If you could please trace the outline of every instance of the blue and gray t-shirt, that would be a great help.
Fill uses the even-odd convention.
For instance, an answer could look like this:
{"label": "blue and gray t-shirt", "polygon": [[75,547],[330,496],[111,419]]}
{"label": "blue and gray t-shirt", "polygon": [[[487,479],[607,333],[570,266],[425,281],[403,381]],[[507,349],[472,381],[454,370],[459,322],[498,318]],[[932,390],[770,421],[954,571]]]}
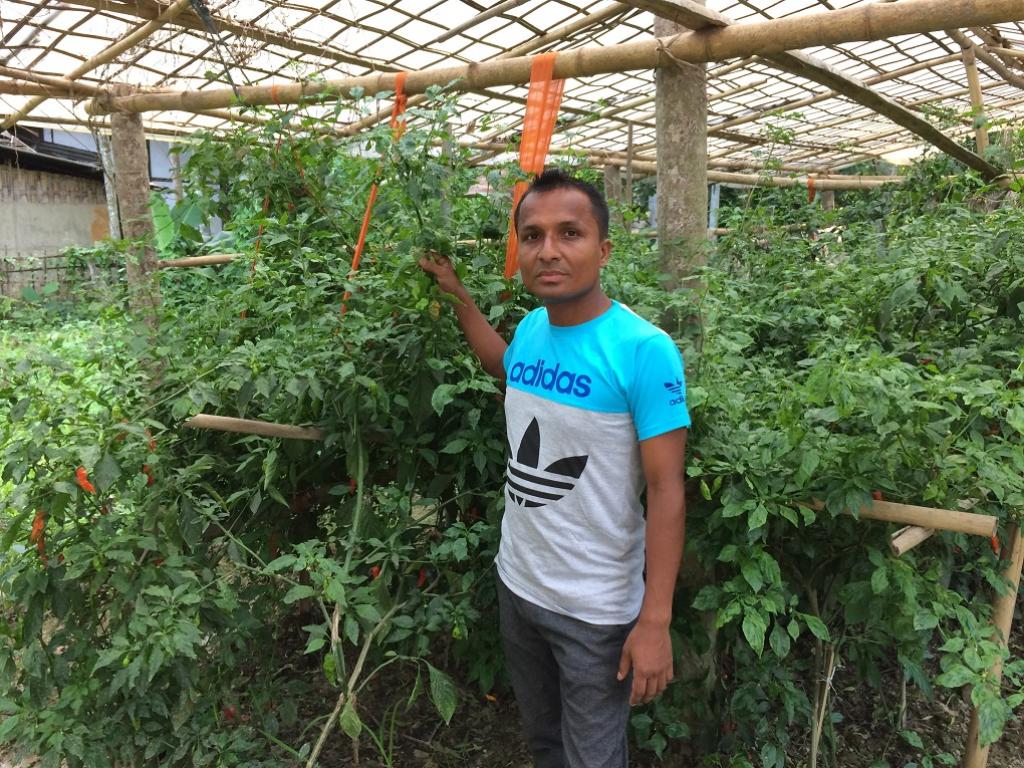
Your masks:
{"label": "blue and gray t-shirt", "polygon": [[551,326],[546,309],[534,310],[522,320],[504,358],[507,386],[505,405],[510,454],[507,467],[506,504],[497,566],[501,579],[517,595],[544,608],[594,624],[626,624],[638,615],[643,596],[645,525],[640,496],[645,485],[638,442],[688,425],[682,358],[671,337],[615,301],[609,309],[593,320],[574,326]]}

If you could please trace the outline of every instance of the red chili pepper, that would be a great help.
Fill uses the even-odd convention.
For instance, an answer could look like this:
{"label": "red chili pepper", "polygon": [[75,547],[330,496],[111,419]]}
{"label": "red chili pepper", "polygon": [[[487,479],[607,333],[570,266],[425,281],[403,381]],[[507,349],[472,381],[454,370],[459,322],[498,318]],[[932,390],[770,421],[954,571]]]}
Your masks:
{"label": "red chili pepper", "polygon": [[873,500],[880,501],[884,500],[883,493],[879,490],[874,490],[871,495]]}
{"label": "red chili pepper", "polygon": [[85,491],[92,494],[96,494],[96,487],[89,481],[87,471],[83,466],[79,466],[76,471],[75,475],[77,484]]}
{"label": "red chili pepper", "polygon": [[234,705],[225,705],[222,709],[222,713],[226,721],[233,722],[236,718],[237,714],[237,710]]}
{"label": "red chili pepper", "polygon": [[427,579],[426,567],[422,567],[419,569],[416,586],[421,589],[425,586]]}
{"label": "red chili pepper", "polygon": [[354,494],[357,490],[357,482],[355,478],[349,477],[349,483],[350,491]]}
{"label": "red chili pepper", "polygon": [[990,539],[990,543],[993,553],[997,556],[999,556],[1001,552],[1001,543],[997,535],[992,535]]}
{"label": "red chili pepper", "polygon": [[375,565],[370,568],[370,574],[372,579],[376,580],[380,576],[381,570],[380,566]]}
{"label": "red chili pepper", "polygon": [[46,517],[44,511],[37,511],[36,515],[33,521],[32,527],[29,539],[30,542],[36,545],[38,553],[44,563],[47,561],[45,539],[45,531]]}
{"label": "red chili pepper", "polygon": [[157,443],[149,429],[145,429],[145,434],[148,439],[148,443],[147,444],[148,448],[151,452],[156,450],[157,446]]}
{"label": "red chili pepper", "polygon": [[155,482],[150,469],[145,463],[142,467],[142,473],[146,475],[147,479],[147,487],[152,486]]}

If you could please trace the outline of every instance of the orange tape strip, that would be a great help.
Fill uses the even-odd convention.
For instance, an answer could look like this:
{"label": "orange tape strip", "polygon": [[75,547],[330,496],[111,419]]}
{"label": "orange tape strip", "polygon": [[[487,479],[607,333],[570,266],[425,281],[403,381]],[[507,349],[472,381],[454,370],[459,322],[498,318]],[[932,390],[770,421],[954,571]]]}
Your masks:
{"label": "orange tape strip", "polygon": [[[534,57],[531,67],[531,80],[527,100],[520,149],[520,167],[528,174],[535,175],[543,172],[564,90],[564,80],[552,80],[557,53],[551,52]],[[527,182],[518,182],[514,188],[504,273],[505,279],[511,279],[518,270],[518,241],[514,224],[515,209],[528,187]]]}
{"label": "orange tape strip", "polygon": [[[378,192],[378,186],[375,181],[371,186],[369,196],[354,252],[349,274],[350,280],[359,269],[372,216],[372,211]],[[393,133],[393,139],[397,140],[405,130],[405,122],[398,119],[404,114],[407,103],[407,98],[404,89],[408,72],[399,72],[396,77],[395,90],[395,102],[392,109],[390,123]],[[347,302],[351,295],[351,291],[346,291],[343,296],[340,312],[343,316],[347,310]],[[378,166],[378,176],[381,171]]]}

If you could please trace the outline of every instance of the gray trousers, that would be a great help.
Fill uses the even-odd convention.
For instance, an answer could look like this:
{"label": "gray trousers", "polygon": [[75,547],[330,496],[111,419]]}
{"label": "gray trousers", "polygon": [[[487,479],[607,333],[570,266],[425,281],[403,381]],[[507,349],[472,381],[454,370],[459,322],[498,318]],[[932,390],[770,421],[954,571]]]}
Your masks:
{"label": "gray trousers", "polygon": [[539,607],[512,593],[498,577],[498,589],[501,633],[508,671],[521,715],[525,736],[536,768],[628,768],[627,728],[632,677],[620,682],[616,678],[622,647],[633,624],[608,626],[589,624]]}

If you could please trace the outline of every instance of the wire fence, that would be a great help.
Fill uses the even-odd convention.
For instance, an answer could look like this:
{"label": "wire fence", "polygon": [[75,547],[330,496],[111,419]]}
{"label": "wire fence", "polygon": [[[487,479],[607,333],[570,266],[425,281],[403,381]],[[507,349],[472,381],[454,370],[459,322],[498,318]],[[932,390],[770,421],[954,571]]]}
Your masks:
{"label": "wire fence", "polygon": [[29,294],[66,294],[71,286],[80,283],[86,275],[90,281],[108,281],[112,277],[111,270],[72,258],[57,247],[26,253],[13,251],[7,246],[0,246],[0,296],[12,298],[22,298]]}

